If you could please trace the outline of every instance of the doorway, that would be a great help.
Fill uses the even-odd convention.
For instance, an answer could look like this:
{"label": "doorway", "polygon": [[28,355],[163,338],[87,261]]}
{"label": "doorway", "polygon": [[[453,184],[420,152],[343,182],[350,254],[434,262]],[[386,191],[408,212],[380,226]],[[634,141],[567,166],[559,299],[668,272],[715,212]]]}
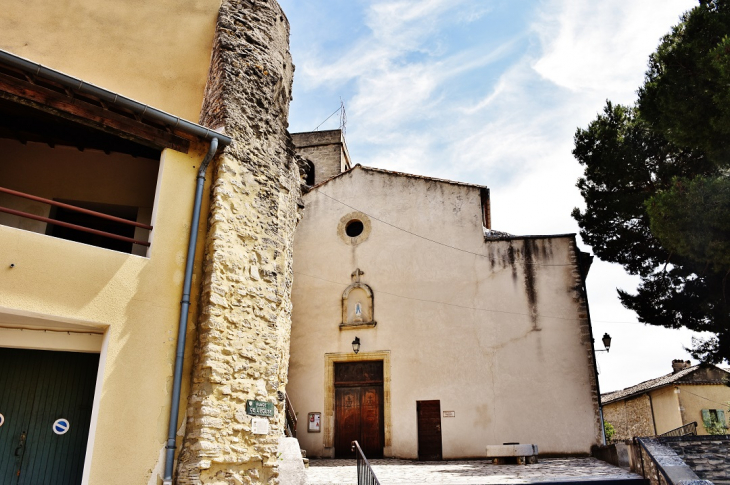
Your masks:
{"label": "doorway", "polygon": [[442,442],[441,423],[440,400],[431,400],[429,401],[417,401],[418,439],[418,457],[420,461],[438,461],[442,460]]}
{"label": "doorway", "polygon": [[383,361],[363,361],[359,362],[336,362],[334,370],[335,402],[335,458],[353,458],[355,455],[351,448],[351,442],[357,440],[366,456],[370,458],[378,458],[383,456],[384,437],[383,400]]}
{"label": "doorway", "polygon": [[4,485],[75,485],[81,483],[87,444],[99,358],[99,354],[0,348],[0,411],[2,423],[0,427],[0,483]]}

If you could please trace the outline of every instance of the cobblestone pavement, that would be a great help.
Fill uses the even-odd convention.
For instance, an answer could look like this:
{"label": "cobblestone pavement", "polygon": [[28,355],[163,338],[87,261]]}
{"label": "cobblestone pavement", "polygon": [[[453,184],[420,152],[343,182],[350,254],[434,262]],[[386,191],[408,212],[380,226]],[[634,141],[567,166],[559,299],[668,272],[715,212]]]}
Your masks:
{"label": "cobblestone pavement", "polygon": [[[382,485],[399,484],[459,484],[516,484],[545,481],[566,481],[591,479],[596,480],[640,478],[640,476],[593,458],[563,458],[559,459],[541,459],[537,465],[492,465],[490,461],[484,460],[425,462],[393,459],[371,460],[374,472]],[[310,466],[307,470],[308,485],[348,485],[356,483],[356,460],[310,459]]]}

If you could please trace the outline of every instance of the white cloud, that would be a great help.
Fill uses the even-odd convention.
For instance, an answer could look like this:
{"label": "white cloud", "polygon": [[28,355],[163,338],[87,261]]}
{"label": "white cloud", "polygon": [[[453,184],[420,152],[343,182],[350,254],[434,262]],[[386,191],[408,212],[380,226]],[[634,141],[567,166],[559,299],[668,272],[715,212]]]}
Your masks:
{"label": "white cloud", "polygon": [[533,24],[546,53],[534,65],[535,69],[549,81],[574,91],[594,91],[623,104],[632,102],[636,88],[641,84],[647,64],[648,54],[654,50],[670,25],[676,24],[679,19],[678,13],[695,6],[697,2],[690,0],[643,0],[639,2],[628,2],[621,0],[590,2],[550,0],[541,7],[541,21]]}
{"label": "white cloud", "polygon": [[[313,47],[297,60],[297,81],[308,90],[352,90],[345,100],[349,116],[348,143],[355,163],[485,184],[492,188],[493,228],[520,234],[578,232],[569,212],[583,201],[574,185],[582,170],[571,154],[575,129],[586,126],[602,109],[606,99],[631,104],[642,81],[648,56],[682,12],[696,5],[696,0],[589,1],[567,0],[544,0],[526,25],[509,36],[480,38],[478,42],[454,48],[453,43],[439,41],[455,26],[468,22],[485,22],[485,32],[490,20],[489,3],[470,0],[404,0],[371,2],[364,19],[369,30],[333,60]],[[637,282],[617,266],[596,261],[588,281],[595,334],[600,337],[606,330],[614,336],[615,351],[600,357],[604,392],[666,373],[672,358],[689,358],[681,346],[689,346],[691,334],[635,324],[614,324],[602,322],[634,322],[636,317],[617,302],[616,287],[632,290]],[[457,84],[467,78],[480,81]],[[465,87],[455,93],[454,85]]]}

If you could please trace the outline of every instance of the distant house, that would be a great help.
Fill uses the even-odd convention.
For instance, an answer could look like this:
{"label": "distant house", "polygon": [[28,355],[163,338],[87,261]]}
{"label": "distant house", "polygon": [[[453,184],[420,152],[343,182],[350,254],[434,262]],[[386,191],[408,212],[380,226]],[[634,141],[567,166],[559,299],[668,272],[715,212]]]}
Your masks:
{"label": "distant house", "polygon": [[303,197],[306,210],[295,235],[291,355],[288,392],[301,420],[297,438],[310,457],[350,457],[352,440],[358,440],[368,457],[389,456],[426,459],[485,457],[485,445],[515,442],[538,444],[541,454],[586,454],[601,438],[594,357],[583,282],[589,256],[577,250],[574,234],[539,236],[513,236],[491,230],[488,187],[355,165],[351,167],[340,131],[293,134],[298,153],[313,170],[302,176],[315,184]]}
{"label": "distant house", "polygon": [[646,381],[631,387],[602,395],[604,420],[614,426],[616,433],[614,440],[629,439],[636,436],[650,436],[662,434],[693,422],[697,422],[697,434],[708,435],[708,428],[727,425],[727,411],[730,400],[730,372],[709,364],[702,364],[691,366],[689,361],[675,360],[672,362],[673,372],[658,378]]}

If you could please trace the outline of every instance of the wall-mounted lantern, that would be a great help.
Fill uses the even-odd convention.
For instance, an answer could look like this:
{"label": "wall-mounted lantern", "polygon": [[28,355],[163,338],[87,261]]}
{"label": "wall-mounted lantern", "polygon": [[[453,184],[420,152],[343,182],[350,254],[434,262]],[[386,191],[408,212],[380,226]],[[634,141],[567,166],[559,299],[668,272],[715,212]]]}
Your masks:
{"label": "wall-mounted lantern", "polygon": [[355,337],[355,338],[352,342],[352,347],[355,354],[356,354],[359,352],[360,348],[360,341],[359,337]]}
{"label": "wall-mounted lantern", "polygon": [[609,351],[611,344],[612,339],[610,335],[608,333],[604,333],[604,335],[602,338],[602,342],[605,348],[605,350],[596,349],[595,352],[604,351],[609,352]]}

